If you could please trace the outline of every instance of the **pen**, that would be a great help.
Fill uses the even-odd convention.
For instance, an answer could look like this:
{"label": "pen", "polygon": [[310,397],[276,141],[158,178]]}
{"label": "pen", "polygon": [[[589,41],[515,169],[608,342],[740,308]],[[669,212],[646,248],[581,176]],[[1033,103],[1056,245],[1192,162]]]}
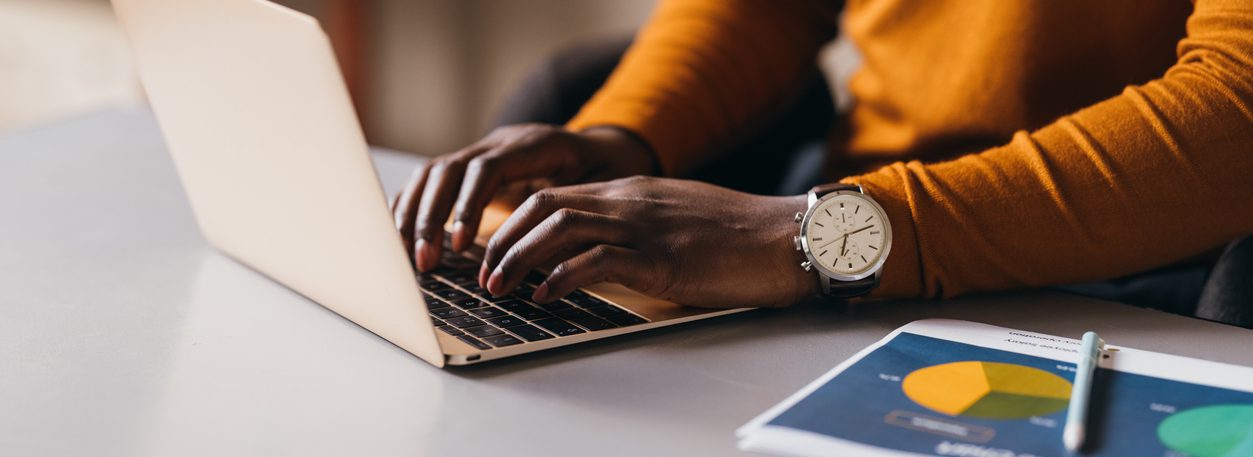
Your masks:
{"label": "pen", "polygon": [[1093,377],[1100,355],[1104,348],[1104,343],[1095,332],[1089,331],[1083,335],[1079,361],[1076,368],[1076,374],[1070,398],[1068,411],[1063,433],[1063,442],[1068,451],[1075,452],[1082,446],[1085,436],[1087,414],[1092,393]]}

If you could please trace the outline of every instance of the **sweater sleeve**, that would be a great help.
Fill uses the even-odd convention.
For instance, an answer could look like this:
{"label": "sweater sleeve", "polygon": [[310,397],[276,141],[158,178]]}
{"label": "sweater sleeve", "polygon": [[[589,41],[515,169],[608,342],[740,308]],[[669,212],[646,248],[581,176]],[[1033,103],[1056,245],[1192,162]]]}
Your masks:
{"label": "sweater sleeve", "polygon": [[845,181],[862,184],[884,206],[894,225],[894,243],[878,295],[944,297],[975,291],[1062,284],[1124,275],[1180,261],[1253,231],[1253,3],[1246,0],[1197,0],[1187,25],[1187,36],[1177,46],[1178,61],[1163,76],[1062,118],[1034,132],[1017,132],[1008,144],[941,164],[897,163]]}
{"label": "sweater sleeve", "polygon": [[713,158],[720,150],[740,139],[744,131],[768,114],[810,72],[815,71],[818,52],[835,35],[838,2],[813,0],[661,0],[649,21],[605,85],[566,126],[573,130],[605,125],[623,128],[641,137],[657,155],[664,175],[684,175]]}

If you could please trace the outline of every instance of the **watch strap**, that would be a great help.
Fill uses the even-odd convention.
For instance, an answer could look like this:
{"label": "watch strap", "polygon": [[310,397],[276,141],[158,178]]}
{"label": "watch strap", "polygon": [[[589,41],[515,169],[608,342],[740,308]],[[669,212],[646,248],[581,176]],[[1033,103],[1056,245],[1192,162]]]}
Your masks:
{"label": "watch strap", "polygon": [[835,183],[825,184],[816,186],[810,189],[810,193],[816,197],[820,197],[833,192],[844,190],[852,190],[861,193],[863,189],[859,186],[853,184]]}
{"label": "watch strap", "polygon": [[865,295],[878,286],[879,280],[879,274],[877,273],[861,280],[851,281],[840,281],[818,274],[822,284],[822,295],[833,298],[851,298]]}

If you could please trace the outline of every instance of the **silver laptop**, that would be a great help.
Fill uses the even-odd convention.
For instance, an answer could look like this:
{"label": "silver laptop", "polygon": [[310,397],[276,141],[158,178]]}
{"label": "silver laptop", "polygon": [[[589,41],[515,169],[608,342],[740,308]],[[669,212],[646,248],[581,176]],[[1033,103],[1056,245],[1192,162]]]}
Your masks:
{"label": "silver laptop", "polygon": [[113,5],[131,41],[139,73],[204,236],[217,249],[436,366],[470,364],[741,311],[695,309],[647,297],[617,285],[602,284],[577,291],[554,304],[542,305],[529,301],[530,291],[544,276],[536,271],[514,295],[494,299],[476,285],[478,261],[473,254],[447,257],[442,268],[432,274],[419,275],[414,272],[393,221],[329,41],[314,18],[263,0],[113,0]]}

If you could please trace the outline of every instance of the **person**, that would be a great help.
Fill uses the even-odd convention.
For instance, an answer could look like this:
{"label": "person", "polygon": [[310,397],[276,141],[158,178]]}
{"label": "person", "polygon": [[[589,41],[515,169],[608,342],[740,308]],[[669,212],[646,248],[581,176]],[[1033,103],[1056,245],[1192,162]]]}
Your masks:
{"label": "person", "polygon": [[813,274],[798,267],[793,214],[807,210],[806,195],[767,196],[688,179],[718,165],[806,92],[820,48],[842,30],[860,49],[863,62],[848,85],[854,107],[833,123],[821,172],[826,181],[857,185],[881,204],[893,230],[893,247],[872,297],[951,297],[972,292],[1065,284],[1119,277],[1204,256],[1253,231],[1253,5],[1244,0],[1057,2],[1042,0],[1004,1],[798,0],[662,0],[611,74],[568,123],[508,125],[455,153],[436,158],[418,170],[393,204],[396,222],[421,272],[436,268],[449,215],[453,250],[469,248],[485,207],[498,190],[512,183],[542,178],[553,185],[530,196],[491,238],[479,276],[481,285],[496,295],[510,291],[535,267],[556,265],[533,298],[551,302],[580,286],[609,280],[653,296],[693,306],[786,306],[814,296],[820,288]]}

